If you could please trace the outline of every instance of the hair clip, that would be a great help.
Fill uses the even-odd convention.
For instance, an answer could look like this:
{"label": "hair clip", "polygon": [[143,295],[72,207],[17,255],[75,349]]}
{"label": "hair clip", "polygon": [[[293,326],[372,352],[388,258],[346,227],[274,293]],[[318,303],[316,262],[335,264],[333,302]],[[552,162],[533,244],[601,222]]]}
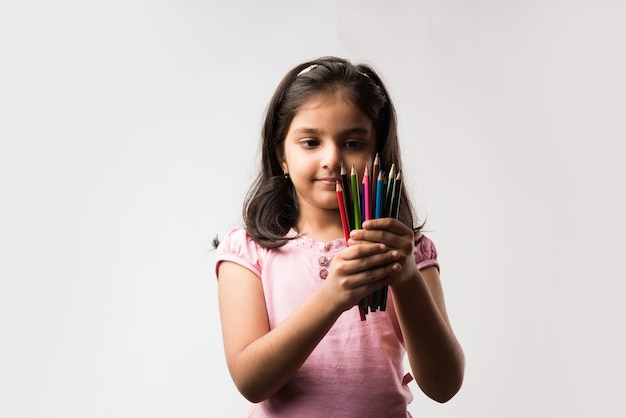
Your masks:
{"label": "hair clip", "polygon": [[296,75],[299,76],[308,72],[314,69],[318,64],[312,64],[302,70]]}

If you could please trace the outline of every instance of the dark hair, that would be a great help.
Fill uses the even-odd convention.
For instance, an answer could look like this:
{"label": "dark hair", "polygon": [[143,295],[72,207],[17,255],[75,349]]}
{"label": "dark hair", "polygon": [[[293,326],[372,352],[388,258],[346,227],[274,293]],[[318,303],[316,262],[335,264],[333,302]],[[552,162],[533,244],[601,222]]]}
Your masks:
{"label": "dark hair", "polygon": [[[279,84],[267,108],[262,134],[262,151],[260,172],[247,193],[243,208],[243,217],[248,233],[260,245],[267,248],[275,248],[283,245],[289,240],[285,236],[296,224],[299,208],[293,184],[284,174],[279,160],[286,135],[292,120],[303,104],[315,96],[330,95],[340,91],[343,97],[355,105],[369,117],[375,127],[376,135],[377,151],[380,155],[381,169],[388,173],[392,164],[402,167],[397,134],[397,125],[395,109],[381,79],[370,66],[363,64],[353,65],[347,60],[335,57],[323,57],[300,64],[289,71]],[[399,213],[399,220],[416,231],[422,227],[414,227],[415,215],[403,182]]]}

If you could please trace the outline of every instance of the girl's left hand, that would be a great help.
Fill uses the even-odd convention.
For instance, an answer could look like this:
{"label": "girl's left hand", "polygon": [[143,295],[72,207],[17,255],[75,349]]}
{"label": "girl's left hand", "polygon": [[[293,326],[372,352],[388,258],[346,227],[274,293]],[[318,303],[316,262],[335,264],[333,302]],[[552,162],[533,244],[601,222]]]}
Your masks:
{"label": "girl's left hand", "polygon": [[397,261],[402,265],[401,269],[393,275],[390,285],[394,287],[419,275],[415,261],[413,250],[414,250],[414,231],[396,219],[390,218],[382,218],[365,221],[362,225],[362,229],[352,230],[350,233],[349,245],[356,245],[367,242],[370,243],[383,243],[390,249],[397,250],[400,256]]}

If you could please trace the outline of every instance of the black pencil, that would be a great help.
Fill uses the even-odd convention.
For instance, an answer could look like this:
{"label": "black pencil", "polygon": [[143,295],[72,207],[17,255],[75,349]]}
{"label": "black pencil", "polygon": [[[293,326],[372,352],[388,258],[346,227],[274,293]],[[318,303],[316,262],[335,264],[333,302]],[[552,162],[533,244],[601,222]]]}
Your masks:
{"label": "black pencil", "polygon": [[342,160],[341,165],[341,171],[340,173],[343,191],[343,197],[347,215],[350,230],[354,229],[354,216],[352,208],[352,199],[349,192],[351,190],[351,186],[350,181],[344,164]]}
{"label": "black pencil", "polygon": [[[398,219],[399,214],[402,185],[401,169],[399,167],[396,177],[393,179],[391,196],[390,200],[390,204],[389,217],[396,219]],[[388,294],[388,285],[385,285],[381,290],[380,304],[379,311],[386,311],[386,306]]]}
{"label": "black pencil", "polygon": [[393,190],[393,186],[395,179],[395,164],[392,165],[388,174],[388,179],[385,197],[385,202],[384,217],[390,217],[391,206],[392,202]]}
{"label": "black pencil", "polygon": [[401,170],[399,169],[394,181],[392,194],[390,215],[389,216],[395,219],[398,219],[399,213],[401,194],[402,187]]}

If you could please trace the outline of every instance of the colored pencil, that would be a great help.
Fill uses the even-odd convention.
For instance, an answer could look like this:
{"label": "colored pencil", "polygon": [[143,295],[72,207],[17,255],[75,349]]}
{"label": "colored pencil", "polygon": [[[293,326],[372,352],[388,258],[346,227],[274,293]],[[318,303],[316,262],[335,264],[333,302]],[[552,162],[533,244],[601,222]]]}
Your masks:
{"label": "colored pencil", "polygon": [[[358,177],[355,165],[352,165],[349,177],[342,160],[340,178],[336,182],[336,190],[343,233],[348,247],[349,236],[352,229],[362,229],[362,221],[385,217],[399,218],[402,188],[402,171],[392,163],[388,174],[381,168],[379,155],[377,153],[370,171],[370,165],[366,163],[359,189]],[[361,320],[366,320],[367,311],[374,312],[378,310],[385,311],[388,297],[388,284],[364,297],[360,300],[357,306]]]}
{"label": "colored pencil", "polygon": [[349,234],[350,230],[346,212],[346,208],[345,203],[343,199],[344,191],[340,181],[338,179],[336,182],[336,189],[340,214],[341,218],[342,226],[343,231],[346,242],[346,246],[348,246]]}
{"label": "colored pencil", "polygon": [[[398,169],[398,173],[391,183],[392,184],[392,188],[389,214],[387,215],[395,219],[398,219],[399,214],[402,185],[401,169]],[[381,290],[380,311],[386,311],[386,306],[388,294],[388,285],[385,285]]]}
{"label": "colored pencil", "polygon": [[352,203],[354,215],[354,229],[361,229],[361,222],[360,211],[361,209],[360,204],[358,184],[358,178],[354,164],[353,163],[350,178],[351,178],[352,192]]}
{"label": "colored pencil", "polygon": [[[361,210],[360,195],[358,187],[358,177],[354,163],[352,166],[350,178],[352,187],[352,201],[354,212],[354,229],[361,229]],[[368,300],[365,296],[361,301],[359,305],[359,311],[361,316],[361,320],[365,320],[368,308]]]}
{"label": "colored pencil", "polygon": [[400,201],[401,197],[402,183],[401,174],[401,170],[398,170],[398,173],[395,178],[393,186],[391,208],[389,216],[397,220],[399,213]]}
{"label": "colored pencil", "polygon": [[361,321],[365,321],[366,319],[367,310],[360,304],[358,307]]}
{"label": "colored pencil", "polygon": [[372,201],[370,210],[373,218],[375,211],[375,206],[376,204],[375,199],[378,185],[376,180],[376,176],[377,176],[380,169],[380,158],[378,153],[376,153],[373,164],[371,172],[371,191],[370,196]]}
{"label": "colored pencil", "polygon": [[[376,219],[383,217],[383,213],[385,198],[384,175],[383,170],[379,170],[377,178],[375,183],[376,183],[375,205],[374,216],[372,216]],[[382,289],[377,289],[373,294],[370,303],[371,310],[374,312],[379,308],[381,302],[382,294]]]}
{"label": "colored pencil", "polygon": [[384,285],[380,290],[380,297],[381,297],[379,309],[381,311],[386,311],[386,307],[388,295],[388,285]]}
{"label": "colored pencil", "polygon": [[371,192],[370,185],[370,177],[369,168],[367,164],[366,164],[364,173],[363,178],[363,199],[362,203],[363,213],[363,219],[368,221],[371,217],[371,213],[370,192]]}
{"label": "colored pencil", "polygon": [[384,182],[384,172],[380,169],[377,179],[376,183],[377,185],[376,189],[375,202],[375,211],[374,218],[379,218],[383,217],[384,202],[385,198],[384,193],[385,195]]}
{"label": "colored pencil", "polygon": [[385,199],[385,207],[384,209],[385,217],[390,217],[391,202],[393,187],[393,183],[395,180],[395,164],[392,165],[388,174],[388,179],[386,188]]}
{"label": "colored pencil", "polygon": [[353,212],[352,207],[351,190],[350,181],[344,164],[342,160],[341,165],[341,170],[340,174],[342,183],[344,203],[346,210],[349,228],[352,229],[354,228]]}

